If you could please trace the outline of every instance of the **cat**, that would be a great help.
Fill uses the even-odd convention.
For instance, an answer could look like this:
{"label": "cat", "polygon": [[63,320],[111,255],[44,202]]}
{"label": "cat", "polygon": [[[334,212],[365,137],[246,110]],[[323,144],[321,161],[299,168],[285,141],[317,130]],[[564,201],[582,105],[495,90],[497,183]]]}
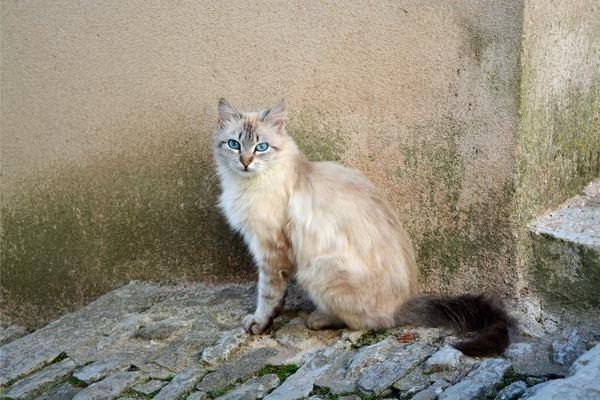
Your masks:
{"label": "cat", "polygon": [[222,191],[219,198],[219,206],[231,227],[241,234],[258,268],[258,298],[255,312],[245,317],[242,322],[246,332],[260,334],[266,331],[283,307],[288,282],[293,277],[317,307],[307,318],[307,326],[313,330],[347,327],[354,330],[377,330],[408,324],[451,327],[462,333],[477,331],[474,337],[454,345],[467,355],[488,355],[501,352],[509,345],[508,330],[512,323],[500,302],[487,296],[465,295],[455,297],[419,296],[418,269],[412,243],[392,207],[377,188],[362,174],[333,162],[310,162],[285,130],[286,114],[283,100],[270,109],[256,112],[239,112],[224,99],[220,99],[218,106],[218,126],[214,133],[213,154]]}

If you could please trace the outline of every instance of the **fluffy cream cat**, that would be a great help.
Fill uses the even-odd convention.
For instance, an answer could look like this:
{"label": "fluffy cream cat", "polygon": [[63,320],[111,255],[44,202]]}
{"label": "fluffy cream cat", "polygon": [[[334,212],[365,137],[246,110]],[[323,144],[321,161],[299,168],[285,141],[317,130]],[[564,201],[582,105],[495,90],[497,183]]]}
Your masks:
{"label": "fluffy cream cat", "polygon": [[309,162],[285,130],[285,112],[283,101],[267,111],[240,113],[222,98],[219,102],[219,123],[214,135],[214,156],[222,189],[219,204],[230,225],[242,235],[258,267],[259,279],[256,311],[243,320],[246,331],[257,334],[264,332],[282,307],[288,281],[293,277],[308,294],[317,307],[306,323],[312,329],[343,327],[374,330],[396,326],[402,323],[451,326],[462,332],[474,330],[480,331],[477,337],[456,345],[467,354],[487,354],[496,352],[508,344],[507,328],[510,322],[501,305],[481,296],[465,296],[450,298],[418,296],[418,271],[413,247],[394,210],[373,184],[358,172],[332,162]]}

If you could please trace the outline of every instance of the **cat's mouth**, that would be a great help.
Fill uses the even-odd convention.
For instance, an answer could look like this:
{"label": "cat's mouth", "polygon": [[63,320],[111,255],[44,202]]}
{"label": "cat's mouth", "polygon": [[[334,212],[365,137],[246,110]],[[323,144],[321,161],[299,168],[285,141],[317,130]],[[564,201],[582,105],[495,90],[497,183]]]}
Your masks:
{"label": "cat's mouth", "polygon": [[255,172],[256,171],[247,167],[246,168],[242,167],[237,170],[243,175],[247,175],[251,174]]}

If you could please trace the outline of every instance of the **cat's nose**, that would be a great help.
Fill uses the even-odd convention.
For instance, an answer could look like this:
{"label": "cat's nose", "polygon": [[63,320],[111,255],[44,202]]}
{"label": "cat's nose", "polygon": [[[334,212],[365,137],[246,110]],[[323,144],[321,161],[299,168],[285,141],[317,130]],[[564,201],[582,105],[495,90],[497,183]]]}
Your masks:
{"label": "cat's nose", "polygon": [[245,154],[240,156],[240,161],[244,166],[246,170],[247,168],[253,160],[253,155],[251,154]]}

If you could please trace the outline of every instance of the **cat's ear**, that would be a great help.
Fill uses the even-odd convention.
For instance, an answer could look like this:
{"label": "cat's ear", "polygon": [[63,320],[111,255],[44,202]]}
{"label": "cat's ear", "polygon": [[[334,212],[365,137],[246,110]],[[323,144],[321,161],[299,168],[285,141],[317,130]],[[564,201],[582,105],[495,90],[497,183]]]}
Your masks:
{"label": "cat's ear", "polygon": [[263,119],[264,122],[269,123],[274,126],[280,129],[283,128],[286,119],[285,102],[282,98],[277,104],[270,109],[266,111],[266,115]]}
{"label": "cat's ear", "polygon": [[219,128],[223,128],[228,121],[233,121],[241,118],[240,113],[223,98],[219,98],[218,109],[219,118],[218,122]]}

